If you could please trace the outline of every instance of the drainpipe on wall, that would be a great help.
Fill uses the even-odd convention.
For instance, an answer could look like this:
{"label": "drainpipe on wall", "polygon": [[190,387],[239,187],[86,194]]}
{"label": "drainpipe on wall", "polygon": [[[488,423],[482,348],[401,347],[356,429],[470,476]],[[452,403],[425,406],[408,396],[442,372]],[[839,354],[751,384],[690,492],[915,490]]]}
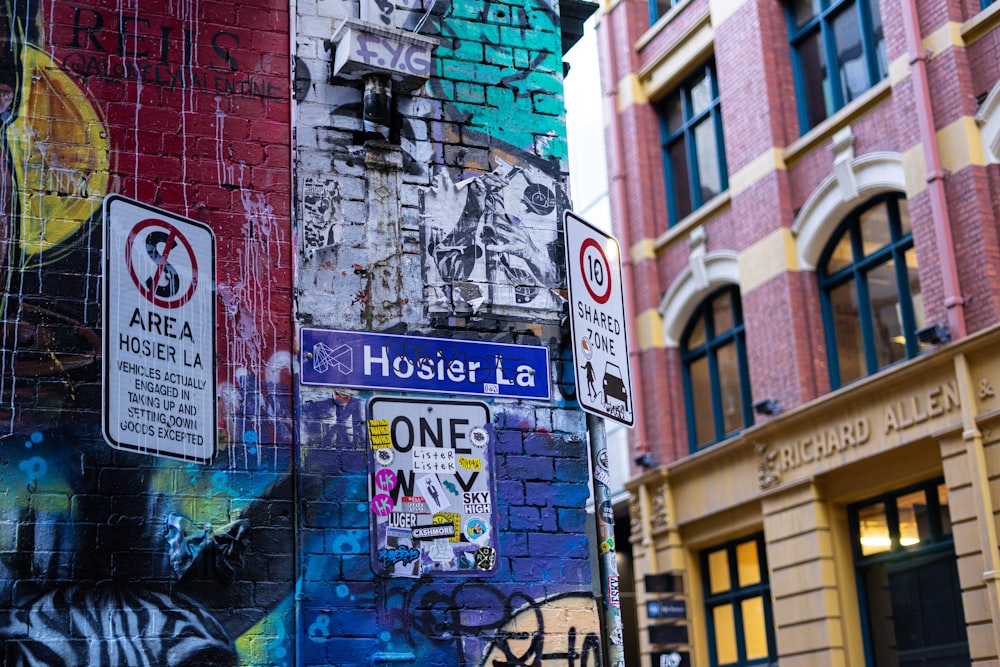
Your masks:
{"label": "drainpipe on wall", "polygon": [[390,77],[379,74],[367,74],[364,78],[363,111],[363,128],[366,134],[377,134],[387,141],[390,137],[392,90]]}
{"label": "drainpipe on wall", "polygon": [[[614,170],[609,174],[615,209],[614,217],[623,223],[627,216],[627,208],[625,202],[625,191],[626,175],[624,168],[625,160],[621,126],[618,111],[618,99],[615,67],[609,61],[616,54],[614,37],[611,33],[610,16],[606,13],[604,19],[598,25],[598,34],[601,39],[610,76],[605,77],[609,90],[605,94],[610,102],[611,126],[611,153],[614,157]],[[637,447],[636,455],[650,453],[644,420],[644,402],[633,397],[634,425]],[[642,385],[641,364],[638,358],[639,350],[634,346],[630,351],[630,376],[636,380],[633,386],[633,395]],[[622,263],[626,281],[630,288],[634,284],[630,246],[630,239],[626,238],[624,248],[625,256]],[[627,303],[627,320],[635,321],[636,306],[633,291],[629,288]],[[619,3],[620,11],[625,11],[625,3]]]}
{"label": "drainpipe on wall", "polygon": [[902,14],[915,100],[920,137],[923,147],[931,209],[938,255],[941,262],[944,299],[952,339],[964,338],[966,334],[964,307],[964,301],[959,283],[950,218],[947,206],[944,180],[946,173],[942,166],[939,147],[936,136],[927,70],[928,53],[923,49],[916,0],[908,0],[903,3]]}

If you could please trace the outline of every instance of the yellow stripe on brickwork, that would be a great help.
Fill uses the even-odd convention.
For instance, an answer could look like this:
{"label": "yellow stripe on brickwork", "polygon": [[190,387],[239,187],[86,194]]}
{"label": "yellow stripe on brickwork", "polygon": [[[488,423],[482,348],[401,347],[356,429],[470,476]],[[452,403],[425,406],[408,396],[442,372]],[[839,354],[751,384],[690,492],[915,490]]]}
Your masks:
{"label": "yellow stripe on brickwork", "polygon": [[649,309],[637,315],[635,319],[634,334],[636,339],[636,343],[640,351],[644,351],[654,349],[659,349],[665,347],[665,339],[663,329],[663,322],[660,313],[654,309]]}
{"label": "yellow stripe on brickwork", "polygon": [[957,172],[969,166],[986,166],[978,127],[973,117],[964,116],[938,131],[937,138],[943,167],[953,173]]}
{"label": "yellow stripe on brickwork", "polygon": [[[978,125],[973,117],[963,116],[937,132],[936,137],[938,144],[942,167],[953,174],[971,166],[985,166],[986,162]],[[917,143],[902,153],[903,166],[906,180],[906,196],[911,199],[925,190],[927,186],[928,173],[922,144]]]}
{"label": "yellow stripe on brickwork", "polygon": [[635,74],[630,74],[619,81],[618,88],[618,112],[622,113],[634,104],[644,104],[648,103],[648,99],[641,81]]}
{"label": "yellow stripe on brickwork", "polygon": [[710,0],[710,12],[713,25],[717,27],[750,0]]}
{"label": "yellow stripe on brickwork", "polygon": [[906,150],[901,155],[906,185],[906,199],[913,199],[927,188],[927,168],[922,144],[918,143]]}
{"label": "yellow stripe on brickwork", "polygon": [[953,47],[966,47],[965,41],[962,35],[962,24],[952,22],[948,22],[933,32],[923,38],[922,43],[925,50],[929,51],[932,58],[937,56]]}
{"label": "yellow stripe on brickwork", "polygon": [[781,148],[773,147],[768,149],[729,177],[729,188],[731,197],[735,197],[750,188],[753,184],[777,170],[783,171],[787,168],[784,161],[784,153]]}
{"label": "yellow stripe on brickwork", "polygon": [[905,55],[890,62],[888,69],[888,78],[892,86],[896,86],[903,81],[909,76],[910,70],[909,58]]}
{"label": "yellow stripe on brickwork", "polygon": [[629,248],[629,257],[632,264],[637,265],[646,260],[652,260],[656,258],[655,243],[652,239],[643,239]]}
{"label": "yellow stripe on brickwork", "polygon": [[782,227],[739,253],[737,260],[739,269],[741,292],[747,293],[769,281],[780,274],[798,270],[798,265],[795,241],[789,229]]}
{"label": "yellow stripe on brickwork", "polygon": [[614,8],[622,2],[622,0],[602,0],[602,13],[606,14],[610,13]]}

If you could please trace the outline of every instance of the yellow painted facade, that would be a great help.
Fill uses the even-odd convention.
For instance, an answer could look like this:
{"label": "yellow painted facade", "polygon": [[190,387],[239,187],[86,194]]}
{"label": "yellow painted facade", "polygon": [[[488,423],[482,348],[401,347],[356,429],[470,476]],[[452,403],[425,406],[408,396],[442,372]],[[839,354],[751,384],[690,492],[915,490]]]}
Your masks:
{"label": "yellow painted facade", "polygon": [[[700,572],[699,555],[703,549],[761,531],[764,536],[777,652],[781,665],[848,667],[865,666],[862,637],[864,618],[859,598],[847,505],[942,476],[946,486],[971,656],[977,665],[1000,662],[1000,555],[996,527],[1000,509],[1000,354],[1000,327],[995,327],[813,401],[708,449],[635,478],[628,484],[635,574],[638,582],[647,574],[674,573],[683,577],[684,592],[673,596],[686,601],[689,644],[678,648],[690,652],[693,665],[708,665],[708,621],[704,613],[704,574]],[[648,643],[647,630],[652,621],[641,614],[639,633],[643,654],[657,650]],[[645,593],[639,585],[637,606],[664,596]]]}

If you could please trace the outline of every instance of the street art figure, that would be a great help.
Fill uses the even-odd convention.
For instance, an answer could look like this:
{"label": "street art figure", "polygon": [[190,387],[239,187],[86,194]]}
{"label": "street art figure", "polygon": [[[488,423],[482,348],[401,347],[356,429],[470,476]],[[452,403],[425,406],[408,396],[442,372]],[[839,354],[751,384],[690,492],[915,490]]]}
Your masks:
{"label": "street art figure", "polygon": [[341,222],[339,219],[341,196],[339,183],[333,179],[322,182],[307,178],[304,185],[303,210],[303,241],[310,258],[316,249],[334,245],[337,241],[336,232],[338,228],[335,224]]}
{"label": "street art figure", "polygon": [[585,376],[588,392],[588,397],[595,398],[598,396],[597,391],[594,385],[595,377],[595,372],[591,361],[588,360],[584,366]]}
{"label": "street art figure", "polygon": [[[422,215],[424,219],[427,255],[427,283],[432,292],[431,311],[444,310],[457,313],[490,313],[499,315],[526,311],[551,311],[557,302],[550,291],[558,286],[559,275],[553,260],[557,240],[550,220],[563,205],[556,182],[526,157],[523,165],[515,165],[500,157],[494,157],[497,165],[493,171],[470,176],[456,183],[445,169],[438,173],[434,185],[424,193]],[[453,221],[454,210],[461,210],[457,220]]]}

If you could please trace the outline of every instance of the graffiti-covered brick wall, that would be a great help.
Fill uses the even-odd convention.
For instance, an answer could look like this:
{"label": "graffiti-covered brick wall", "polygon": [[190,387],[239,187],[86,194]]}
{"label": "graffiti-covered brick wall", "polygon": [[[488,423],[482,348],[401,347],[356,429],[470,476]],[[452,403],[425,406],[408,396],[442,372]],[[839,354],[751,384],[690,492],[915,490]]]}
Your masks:
{"label": "graffiti-covered brick wall", "polygon": [[301,487],[304,503],[302,635],[303,664],[508,665],[601,664],[601,633],[594,586],[597,565],[587,533],[588,468],[584,418],[572,397],[572,365],[567,361],[561,216],[568,206],[559,6],[547,0],[332,3],[301,3],[295,50],[297,164],[297,316],[301,369],[300,396]]}
{"label": "graffiti-covered brick wall", "polygon": [[283,1],[12,1],[0,7],[0,276],[3,280],[0,401],[0,663],[30,665],[423,665],[600,664],[595,540],[588,538],[588,456],[568,348],[560,221],[567,204],[559,6],[543,0],[296,3],[296,16]]}
{"label": "graffiti-covered brick wall", "polygon": [[293,253],[291,227],[289,14],[287,3],[264,0],[250,3],[83,0],[38,3],[16,0],[0,6],[0,192],[3,330],[0,357],[0,650],[3,664],[62,665],[271,664],[292,652],[294,564],[291,283]]}

